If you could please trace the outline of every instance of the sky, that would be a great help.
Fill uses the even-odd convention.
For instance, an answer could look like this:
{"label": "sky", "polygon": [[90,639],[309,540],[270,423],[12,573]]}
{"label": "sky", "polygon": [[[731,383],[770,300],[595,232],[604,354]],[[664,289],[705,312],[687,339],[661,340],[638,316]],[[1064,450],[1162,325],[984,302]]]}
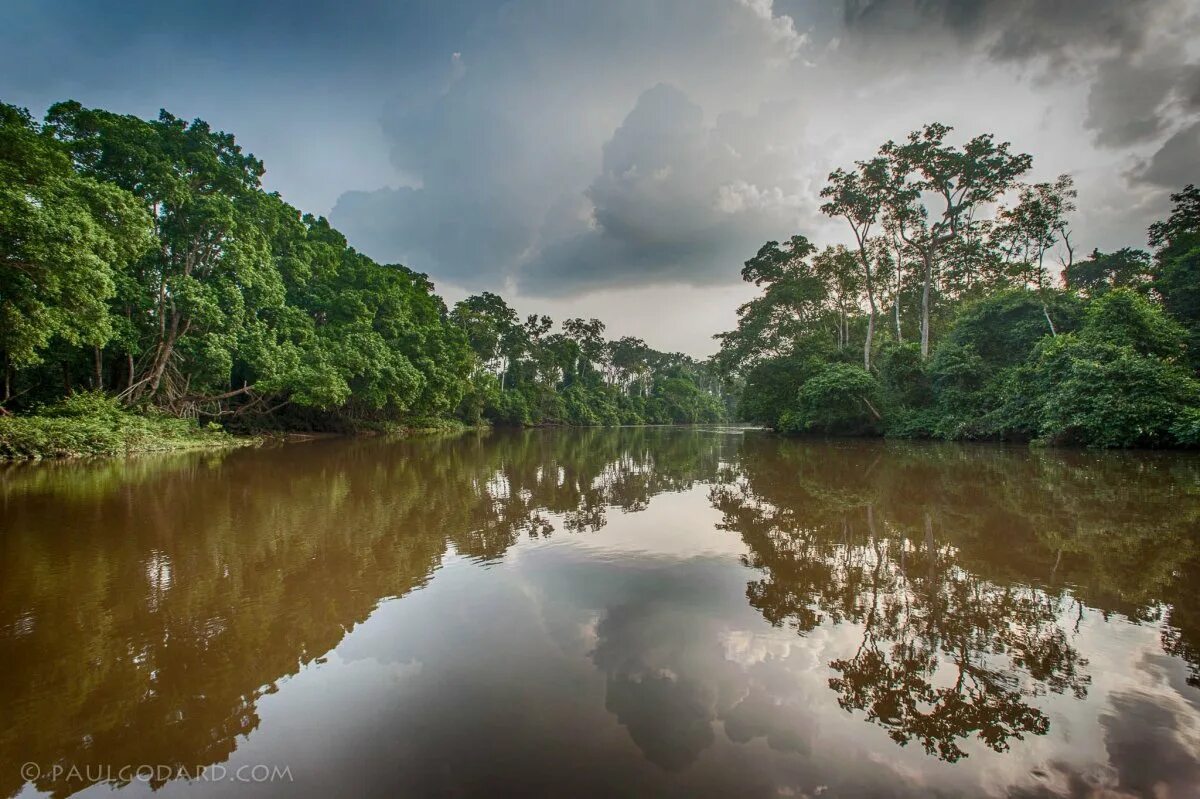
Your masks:
{"label": "sky", "polygon": [[1200,0],[350,0],[6,0],[0,10],[0,99],[42,114],[50,103],[66,99],[148,118],[163,108],[227,131],[267,164],[264,185],[300,209],[329,217],[357,249],[382,262],[401,263],[428,274],[449,303],[483,289],[501,293],[521,312],[602,318],[610,336],[637,335],[659,349],[711,355],[713,334],[734,327],[736,307],[755,293],[740,281],[740,268],[765,241],[802,233],[820,245],[850,241],[849,228],[820,214],[819,192],[830,170],[872,156],[881,144],[933,120],[952,125],[960,142],[985,131],[1034,157],[1030,181],[1071,173],[1079,190],[1073,240],[1081,251],[1145,245],[1145,228],[1169,209],[1169,193],[1200,180]]}

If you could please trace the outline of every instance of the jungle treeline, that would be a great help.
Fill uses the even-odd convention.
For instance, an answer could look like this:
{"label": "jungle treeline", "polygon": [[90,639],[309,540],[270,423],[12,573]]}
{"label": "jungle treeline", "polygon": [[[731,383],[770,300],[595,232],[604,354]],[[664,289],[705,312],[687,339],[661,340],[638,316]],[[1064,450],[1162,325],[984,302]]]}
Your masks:
{"label": "jungle treeline", "polygon": [[[484,292],[447,307],[425,275],[357,253],[325,219],[302,213],[262,187],[263,165],[223,132],[167,114],[148,120],[64,102],[52,106],[41,123],[21,108],[0,104],[0,416],[106,415],[115,430],[125,412],[196,420],[230,429],[353,429],[444,424],[569,425],[664,424],[740,420],[784,432],[1038,441],[1096,446],[1196,446],[1200,440],[1200,193],[1193,185],[1172,196],[1174,210],[1148,232],[1153,253],[1135,248],[1087,254],[1070,233],[1075,191],[1069,175],[1047,183],[1025,183],[1033,160],[985,133],[956,146],[946,125],[930,124],[847,169],[835,169],[822,193],[823,213],[846,222],[854,243],[819,250],[803,235],[766,243],[741,272],[763,292],[738,310],[738,329],[718,336],[720,351],[708,362],[654,350],[638,338],[607,339],[601,320],[520,316],[499,295]],[[31,432],[27,451],[44,448]]]}
{"label": "jungle treeline", "polygon": [[1149,228],[1150,252],[1132,247],[1084,255],[1069,226],[1076,192],[1069,175],[1044,183],[1023,183],[1033,159],[984,133],[957,147],[949,141],[950,127],[933,123],[899,141],[887,141],[874,157],[831,173],[821,195],[823,213],[846,223],[854,244],[818,249],[803,235],[767,243],[743,267],[741,276],[764,290],[739,309],[737,330],[719,335],[718,369],[739,385],[738,417],[789,433],[876,434],[961,440],[1014,440],[1099,447],[1196,446],[1200,441],[1200,192],[1191,184],[1173,196],[1170,216]]}
{"label": "jungle treeline", "polygon": [[239,146],[232,135],[164,113],[150,121],[66,102],[53,105],[40,124],[24,109],[0,104],[0,360],[3,370],[3,414],[117,413],[122,408],[199,420],[235,429],[356,429],[393,424],[422,426],[457,418],[467,423],[579,425],[706,422],[725,418],[718,377],[706,366],[684,355],[654,351],[638,338],[605,339],[600,320],[566,319],[557,333],[548,316],[519,317],[499,296],[486,292],[447,308],[426,276],[399,265],[377,263],[357,251],[324,219],[302,213],[260,186],[265,166]]}

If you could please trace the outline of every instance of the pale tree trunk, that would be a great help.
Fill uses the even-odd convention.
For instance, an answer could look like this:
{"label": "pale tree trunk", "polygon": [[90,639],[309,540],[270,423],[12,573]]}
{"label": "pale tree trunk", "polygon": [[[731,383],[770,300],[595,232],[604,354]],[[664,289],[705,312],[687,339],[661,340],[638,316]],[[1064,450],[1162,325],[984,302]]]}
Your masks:
{"label": "pale tree trunk", "polygon": [[1056,329],[1049,313],[1047,305],[1043,301],[1043,310],[1046,320],[1047,320],[1052,337],[1057,337]]}
{"label": "pale tree trunk", "polygon": [[923,255],[923,263],[924,273],[923,278],[921,320],[921,353],[922,359],[927,359],[929,354],[930,332],[930,312],[932,265],[932,253],[926,251]]}
{"label": "pale tree trunk", "polygon": [[864,370],[869,371],[871,367],[872,346],[875,322],[875,312],[874,300],[871,298],[868,320],[866,338],[864,346]]}
{"label": "pale tree trunk", "polygon": [[868,321],[864,349],[864,370],[869,372],[871,367],[871,359],[877,309],[872,275],[869,260],[864,243],[860,248],[860,251],[864,269],[864,281],[869,303]]}
{"label": "pale tree trunk", "polygon": [[1049,312],[1044,293],[1045,290],[1043,278],[1044,270],[1044,260],[1045,248],[1040,248],[1038,258],[1038,290],[1042,303],[1043,312],[1049,326],[1050,332],[1052,337],[1057,337],[1056,329]]}

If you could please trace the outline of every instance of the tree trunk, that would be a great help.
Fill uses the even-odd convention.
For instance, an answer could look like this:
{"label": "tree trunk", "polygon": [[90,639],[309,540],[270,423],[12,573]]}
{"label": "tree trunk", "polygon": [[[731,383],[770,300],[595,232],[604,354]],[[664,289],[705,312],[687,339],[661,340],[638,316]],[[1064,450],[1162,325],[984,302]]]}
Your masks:
{"label": "tree trunk", "polygon": [[152,396],[157,392],[167,364],[173,352],[174,342],[173,337],[171,341],[164,342],[161,346],[150,375],[148,393]]}
{"label": "tree trunk", "polygon": [[872,273],[870,266],[870,258],[866,250],[866,241],[860,241],[860,253],[864,271],[864,284],[867,292],[869,305],[868,322],[864,347],[864,369],[869,372],[871,367],[871,360],[876,314],[877,310]]}
{"label": "tree trunk", "polygon": [[[173,353],[174,348],[181,333],[181,314],[175,313],[172,318],[171,324],[165,338],[160,344],[150,375],[148,393],[152,396],[157,393],[165,370]],[[190,322],[182,326],[185,333],[189,326]]]}
{"label": "tree trunk", "polygon": [[94,388],[98,391],[103,390],[103,357],[102,350],[98,345],[94,349]]}
{"label": "tree trunk", "polygon": [[929,352],[930,330],[930,304],[932,269],[932,260],[933,256],[931,252],[926,251],[923,255],[923,266],[924,270],[922,294],[921,343],[921,355],[923,360],[928,358]]}
{"label": "tree trunk", "polygon": [[866,337],[864,348],[864,369],[869,372],[871,367],[871,361],[873,337],[875,324],[875,316],[876,312],[873,297],[870,304]]}
{"label": "tree trunk", "polygon": [[1052,337],[1056,337],[1057,335],[1055,326],[1049,313],[1048,308],[1044,301],[1043,301],[1042,305],[1045,318],[1047,320]]}

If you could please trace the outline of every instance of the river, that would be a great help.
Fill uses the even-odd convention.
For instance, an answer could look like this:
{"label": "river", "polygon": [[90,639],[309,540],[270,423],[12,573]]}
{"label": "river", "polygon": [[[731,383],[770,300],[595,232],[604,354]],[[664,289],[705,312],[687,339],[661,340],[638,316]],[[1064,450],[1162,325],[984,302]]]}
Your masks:
{"label": "river", "polygon": [[288,796],[1117,796],[1196,797],[1200,786],[1200,460],[1188,454],[1057,451],[1004,446],[783,440],[758,431],[713,427],[540,430],[409,440],[326,440],[253,449],[6,467],[0,482],[0,795]]}

